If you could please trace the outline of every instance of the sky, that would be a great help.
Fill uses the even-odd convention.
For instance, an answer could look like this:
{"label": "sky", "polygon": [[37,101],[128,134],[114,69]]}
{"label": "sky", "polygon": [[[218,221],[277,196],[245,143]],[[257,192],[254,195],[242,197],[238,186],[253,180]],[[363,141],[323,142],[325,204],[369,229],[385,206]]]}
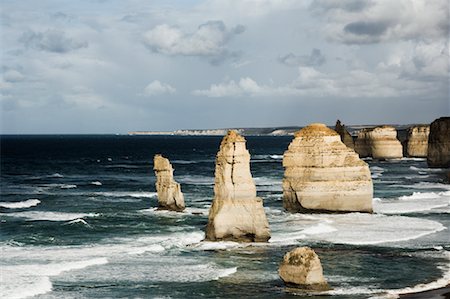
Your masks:
{"label": "sky", "polygon": [[338,118],[345,124],[395,124],[428,123],[441,116],[450,115],[449,73],[449,0],[185,0],[181,1],[107,0],[0,0],[1,20],[0,58],[1,134],[122,133],[136,131],[246,127],[302,126],[314,122],[333,124]]}

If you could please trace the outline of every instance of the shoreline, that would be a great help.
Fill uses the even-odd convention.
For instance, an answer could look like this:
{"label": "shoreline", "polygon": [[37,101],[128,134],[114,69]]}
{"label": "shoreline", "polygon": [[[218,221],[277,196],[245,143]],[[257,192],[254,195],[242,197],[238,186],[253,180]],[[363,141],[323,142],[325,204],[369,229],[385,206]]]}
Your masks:
{"label": "shoreline", "polygon": [[450,281],[446,286],[435,289],[427,290],[418,292],[406,293],[402,293],[398,294],[398,298],[407,299],[450,299]]}

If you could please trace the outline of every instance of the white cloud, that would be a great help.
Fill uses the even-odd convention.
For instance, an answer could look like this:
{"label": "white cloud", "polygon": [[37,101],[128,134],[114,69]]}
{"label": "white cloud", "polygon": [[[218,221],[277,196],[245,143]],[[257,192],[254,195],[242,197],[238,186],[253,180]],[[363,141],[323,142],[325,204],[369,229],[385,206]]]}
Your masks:
{"label": "white cloud", "polygon": [[172,94],[176,92],[176,89],[170,85],[165,83],[161,83],[159,80],[155,80],[150,83],[144,88],[144,95],[147,96],[152,96],[166,94]]}
{"label": "white cloud", "polygon": [[312,67],[299,67],[299,72],[297,77],[288,84],[277,86],[259,84],[251,78],[247,77],[242,78],[237,82],[233,80],[217,84],[213,84],[207,89],[199,90],[195,90],[191,93],[198,96],[216,97],[271,96],[283,97],[290,96],[317,97],[373,98],[379,98],[394,97],[426,95],[432,93],[438,86],[433,82],[413,80],[402,77],[402,73],[398,70],[395,72],[388,68],[384,69],[380,67],[376,72],[371,72],[360,69],[353,70],[344,75],[337,73],[323,73]]}
{"label": "white cloud", "polygon": [[312,12],[317,15],[321,15],[326,23],[324,27],[326,34],[330,40],[340,42],[347,44],[364,44],[377,43],[387,41],[410,40],[432,40],[448,38],[449,23],[448,16],[449,5],[447,0],[398,0],[394,1],[388,0],[381,0],[359,1],[349,0],[345,1],[327,0],[315,0],[310,7]]}
{"label": "white cloud", "polygon": [[235,35],[245,32],[245,28],[241,25],[228,29],[222,21],[210,21],[199,26],[195,32],[191,33],[184,32],[179,28],[165,24],[159,25],[144,34],[144,42],[152,51],[168,55],[202,56],[213,57],[219,57],[228,56],[234,54],[225,48],[225,44]]}

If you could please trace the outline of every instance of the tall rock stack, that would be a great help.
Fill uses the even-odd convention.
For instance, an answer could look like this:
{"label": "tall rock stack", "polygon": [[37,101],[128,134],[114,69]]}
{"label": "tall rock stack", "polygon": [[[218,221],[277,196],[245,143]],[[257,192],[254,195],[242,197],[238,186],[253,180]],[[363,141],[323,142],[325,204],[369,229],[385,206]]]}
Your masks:
{"label": "tall rock stack", "polygon": [[408,157],[427,157],[428,147],[428,138],[430,130],[430,125],[419,125],[408,128],[408,132],[406,150]]}
{"label": "tall rock stack", "polygon": [[295,137],[284,154],[283,163],[285,170],[283,182],[283,205],[288,211],[295,212],[321,211],[342,212],[350,212],[354,211],[365,212],[372,212],[372,203],[373,187],[370,170],[367,164],[359,158],[358,154],[341,142],[340,137],[335,131],[328,128],[323,124],[316,123],[308,126],[295,133]]}
{"label": "tall rock stack", "polygon": [[206,229],[206,239],[214,241],[217,240],[228,240],[248,242],[266,242],[270,237],[269,225],[264,211],[262,199],[256,196],[256,188],[250,172],[250,156],[245,144],[246,140],[235,131],[231,130],[227,134],[223,139],[216,157],[215,180],[214,192],[215,196],[209,214],[208,223]]}
{"label": "tall rock stack", "polygon": [[432,122],[430,126],[430,130],[428,142],[428,151],[427,162],[429,167],[433,167],[450,168],[450,117],[442,117]]}
{"label": "tall rock stack", "polygon": [[157,180],[156,181],[156,187],[158,198],[158,203],[159,209],[163,209],[177,211],[183,211],[185,208],[184,197],[181,191],[180,184],[174,181],[173,176],[173,170],[172,166],[169,161],[169,160],[158,154],[154,156],[154,169]]}
{"label": "tall rock stack", "polygon": [[335,131],[339,134],[342,142],[348,147],[352,149],[355,147],[354,142],[352,137],[345,127],[345,125],[342,125],[340,121],[341,120],[337,120],[335,127]]}
{"label": "tall rock stack", "polygon": [[359,133],[355,143],[355,150],[361,157],[372,157],[376,159],[397,159],[402,158],[403,154],[402,146],[400,142],[397,138],[397,132],[395,128],[391,126],[380,126],[375,128],[365,129],[361,130]]}

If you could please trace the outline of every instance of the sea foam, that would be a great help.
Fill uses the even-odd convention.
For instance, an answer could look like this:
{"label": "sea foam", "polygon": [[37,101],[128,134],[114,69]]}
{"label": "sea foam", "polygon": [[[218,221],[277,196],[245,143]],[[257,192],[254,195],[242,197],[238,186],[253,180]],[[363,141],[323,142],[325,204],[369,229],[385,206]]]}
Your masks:
{"label": "sea foam", "polygon": [[12,209],[29,208],[37,205],[42,202],[38,199],[28,199],[28,200],[17,202],[0,202],[0,207],[2,207]]}

